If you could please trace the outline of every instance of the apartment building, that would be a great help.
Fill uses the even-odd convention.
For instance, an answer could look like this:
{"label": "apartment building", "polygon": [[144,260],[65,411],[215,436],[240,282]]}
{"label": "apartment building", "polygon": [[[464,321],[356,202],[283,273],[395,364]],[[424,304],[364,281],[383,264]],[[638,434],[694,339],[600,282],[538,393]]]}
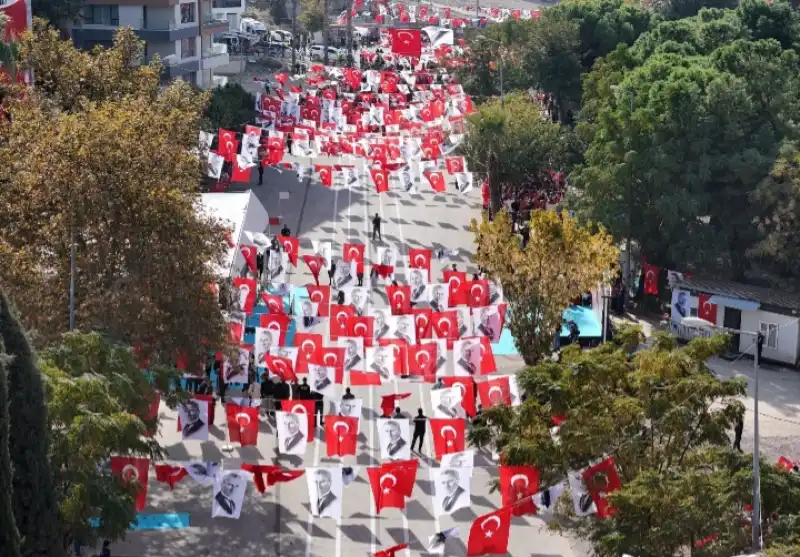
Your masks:
{"label": "apartment building", "polygon": [[224,19],[228,21],[230,31],[238,30],[238,28],[242,15],[247,10],[247,0],[212,0],[212,10],[215,16],[220,19]]}
{"label": "apartment building", "polygon": [[215,84],[213,69],[230,62],[225,45],[213,44],[212,33],[228,30],[228,22],[216,17],[211,8],[211,0],[85,0],[82,22],[72,28],[73,40],[79,48],[89,49],[96,45],[111,46],[115,32],[121,27],[131,27],[145,43],[145,59],[149,62],[157,53],[165,64],[164,81],[179,78],[205,89]]}

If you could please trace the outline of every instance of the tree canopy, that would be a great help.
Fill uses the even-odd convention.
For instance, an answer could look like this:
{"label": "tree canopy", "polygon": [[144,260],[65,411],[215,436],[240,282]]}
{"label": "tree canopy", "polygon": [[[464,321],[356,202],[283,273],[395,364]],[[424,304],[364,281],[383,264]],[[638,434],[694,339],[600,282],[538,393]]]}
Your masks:
{"label": "tree canopy", "polygon": [[[596,461],[613,455],[622,485],[621,490],[606,494],[614,514],[604,519],[575,517],[571,505],[556,505],[556,525],[587,538],[598,556],[618,557],[623,554],[651,557],[686,555],[696,542],[714,536],[714,545],[703,548],[702,554],[723,557],[743,553],[750,545],[749,527],[743,525],[752,490],[752,456],[732,451],[727,434],[745,409],[738,397],[745,394],[745,384],[739,380],[720,381],[706,367],[707,358],[726,351],[727,338],[699,339],[679,348],[673,338],[659,334],[650,341],[649,347],[633,352],[644,340],[639,329],[621,331],[614,341],[588,351],[572,346],[562,351],[559,362],[546,361],[518,373],[518,384],[525,401],[517,408],[499,406],[486,410],[485,419],[470,433],[471,441],[479,445],[494,444],[507,465],[532,465],[539,470],[541,489],[563,480],[568,471],[582,469]],[[770,517],[775,513],[787,518],[800,512],[800,475],[778,472],[773,463],[761,467],[763,516]],[[773,533],[768,543],[780,543],[789,539]],[[561,423],[556,435],[550,432],[556,415]]]}
{"label": "tree canopy", "polygon": [[311,35],[324,29],[326,15],[323,6],[322,0],[305,0],[301,2],[301,11],[298,17],[298,20],[302,26],[303,30]]}
{"label": "tree canopy", "polygon": [[47,20],[53,25],[65,30],[67,25],[77,22],[80,18],[84,4],[84,0],[30,0],[33,16]]}
{"label": "tree canopy", "polygon": [[215,134],[220,128],[243,133],[245,125],[253,121],[254,116],[255,97],[237,83],[228,83],[222,87],[218,87],[213,90],[202,121],[202,128]]}
{"label": "tree canopy", "polygon": [[223,226],[198,212],[201,169],[194,151],[206,96],[180,81],[164,86],[159,82],[163,67],[157,62],[140,66],[144,48],[130,29],[118,32],[112,49],[83,53],[38,20],[21,47],[21,58],[34,75],[36,87],[4,104],[10,118],[0,125],[0,220],[7,224],[0,231],[0,265],[5,270],[0,280],[19,308],[22,320],[43,344],[58,339],[67,326],[71,243],[76,243],[76,310],[78,328],[99,330],[124,343],[141,346],[154,363],[176,361],[180,353],[196,363],[213,347],[223,347],[226,329],[215,298],[209,288],[225,248]]}
{"label": "tree canopy", "polygon": [[530,239],[524,248],[512,229],[511,218],[502,211],[491,220],[472,221],[471,226],[477,247],[473,260],[484,269],[487,275],[502,284],[509,306],[507,321],[521,355],[528,364],[538,363],[544,355],[549,355],[555,334],[561,329],[563,311],[575,297],[593,289],[615,268],[619,256],[608,235],[602,230],[594,231],[581,225],[565,213],[537,210],[532,212],[529,223]]}

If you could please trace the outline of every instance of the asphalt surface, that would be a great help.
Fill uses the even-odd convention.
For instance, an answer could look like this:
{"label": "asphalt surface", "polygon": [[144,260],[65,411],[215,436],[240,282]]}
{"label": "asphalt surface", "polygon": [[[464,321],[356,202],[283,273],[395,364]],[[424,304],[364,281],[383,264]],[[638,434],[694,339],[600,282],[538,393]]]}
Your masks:
{"label": "asphalt surface", "polygon": [[[241,463],[279,464],[292,469],[316,466],[358,466],[358,480],[344,489],[342,519],[310,518],[309,497],[305,477],[269,489],[262,496],[249,484],[240,520],[211,517],[211,489],[186,478],[171,492],[166,484],[156,483],[152,466],[147,509],[143,513],[190,513],[189,529],[136,531],[115,545],[115,555],[153,557],[251,555],[267,553],[285,557],[334,557],[364,555],[402,542],[411,546],[397,555],[403,557],[425,553],[429,536],[452,526],[460,526],[461,539],[448,540],[445,556],[463,556],[471,520],[500,506],[500,493],[490,493],[488,483],[498,476],[496,465],[485,451],[477,453],[471,487],[471,507],[438,519],[434,517],[430,467],[436,467],[430,432],[426,435],[416,486],[405,511],[385,509],[376,517],[365,468],[380,463],[376,419],[380,411],[380,395],[409,392],[412,396],[398,404],[410,416],[422,407],[428,417],[432,414],[428,385],[401,381],[393,385],[352,389],[363,401],[358,456],[327,459],[324,440],[310,443],[303,458],[277,456],[274,424],[262,417],[257,447],[235,447],[231,453],[223,453],[226,436],[223,410],[218,406],[209,442],[182,441],[176,427],[176,414],[162,405],[159,437],[171,460],[223,460],[224,469],[239,468]],[[301,252],[311,249],[311,240],[333,241],[335,254],[346,241],[367,244],[368,262],[378,246],[393,244],[404,254],[410,246],[460,251],[457,256],[432,263],[432,275],[440,278],[442,266],[456,263],[460,270],[474,271],[470,261],[472,236],[468,231],[469,220],[480,215],[480,189],[462,197],[454,193],[436,195],[422,186],[420,195],[388,193],[378,196],[371,187],[337,192],[323,188],[313,179],[300,184],[293,172],[265,171],[265,185],[252,187],[272,216],[281,213],[293,233],[301,238]],[[515,557],[538,555],[581,556],[583,551],[574,551],[569,540],[546,531],[544,523],[535,518],[515,518],[508,554]],[[383,242],[371,242],[371,219],[376,212],[383,217]],[[500,373],[511,373],[520,365],[517,357],[496,357]],[[293,285],[306,285],[313,280],[302,264],[288,279]],[[376,307],[387,307],[382,287],[373,289],[372,303]],[[289,199],[280,201],[280,192],[289,192]],[[402,268],[398,271],[398,280],[403,283]]]}

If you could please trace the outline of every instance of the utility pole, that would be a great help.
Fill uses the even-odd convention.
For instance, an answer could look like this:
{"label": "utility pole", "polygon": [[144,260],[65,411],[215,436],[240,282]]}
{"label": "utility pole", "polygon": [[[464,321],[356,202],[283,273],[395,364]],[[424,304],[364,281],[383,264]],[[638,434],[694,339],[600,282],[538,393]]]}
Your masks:
{"label": "utility pole", "polygon": [[323,0],[323,46],[324,50],[323,59],[323,64],[327,67],[329,64],[329,54],[328,50],[329,44],[329,29],[328,6],[328,0]]}
{"label": "utility pole", "polygon": [[[633,172],[631,172],[627,190],[628,204],[628,230],[626,243],[627,263],[627,295],[626,299],[630,298],[630,294],[633,283],[633,277],[631,245],[632,227],[633,197]],[[635,90],[629,91],[630,97],[630,113],[632,119],[635,108]]]}
{"label": "utility pole", "polygon": [[291,72],[295,72],[298,39],[297,34],[297,0],[292,0],[292,12],[291,16],[292,24],[292,65]]}
{"label": "utility pole", "polygon": [[353,48],[353,25],[352,18],[353,0],[349,0],[346,17],[347,29],[347,54],[346,63],[347,67],[353,67],[353,58],[352,54]]}
{"label": "utility pole", "polygon": [[761,512],[760,489],[760,467],[759,410],[759,358],[763,343],[765,339],[760,333],[756,333],[755,340],[754,363],[754,428],[753,432],[754,438],[753,463],[753,482],[752,541],[753,551],[757,553],[762,551],[761,536]]}

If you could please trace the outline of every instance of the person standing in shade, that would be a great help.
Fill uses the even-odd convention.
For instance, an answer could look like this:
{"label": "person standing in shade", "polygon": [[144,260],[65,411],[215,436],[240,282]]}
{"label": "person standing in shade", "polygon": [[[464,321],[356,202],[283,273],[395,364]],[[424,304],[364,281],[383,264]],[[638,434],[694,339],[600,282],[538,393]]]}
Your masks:
{"label": "person standing in shade", "polygon": [[422,408],[419,408],[417,416],[413,417],[414,428],[411,446],[411,450],[414,451],[415,443],[419,441],[419,447],[418,452],[422,453],[422,447],[426,430],[426,426],[427,418],[424,414]]}
{"label": "person standing in shade", "polygon": [[735,434],[734,444],[733,442],[733,448],[739,451],[739,452],[743,452],[741,447],[741,443],[743,432],[744,423],[743,420],[743,416],[736,421],[734,432]]}
{"label": "person standing in shade", "polygon": [[336,263],[332,260],[330,264],[329,270],[328,272],[329,280],[329,284],[332,285],[332,280],[336,272]]}
{"label": "person standing in shade", "polygon": [[267,157],[267,150],[263,145],[259,145],[257,149],[257,163],[259,178],[258,186],[263,185],[263,180],[264,168],[262,160]]}
{"label": "person standing in shade", "polygon": [[373,228],[372,241],[375,241],[376,235],[380,241],[382,241],[381,228],[381,224],[382,220],[378,213],[374,213],[376,214],[372,220]]}
{"label": "person standing in shade", "polygon": [[292,398],[301,399],[311,399],[311,390],[306,377],[304,377],[301,384],[298,385],[295,390],[295,394]]}
{"label": "person standing in shade", "polygon": [[355,399],[355,397],[351,392],[351,388],[347,387],[343,396],[342,395],[342,400],[351,400]]}

